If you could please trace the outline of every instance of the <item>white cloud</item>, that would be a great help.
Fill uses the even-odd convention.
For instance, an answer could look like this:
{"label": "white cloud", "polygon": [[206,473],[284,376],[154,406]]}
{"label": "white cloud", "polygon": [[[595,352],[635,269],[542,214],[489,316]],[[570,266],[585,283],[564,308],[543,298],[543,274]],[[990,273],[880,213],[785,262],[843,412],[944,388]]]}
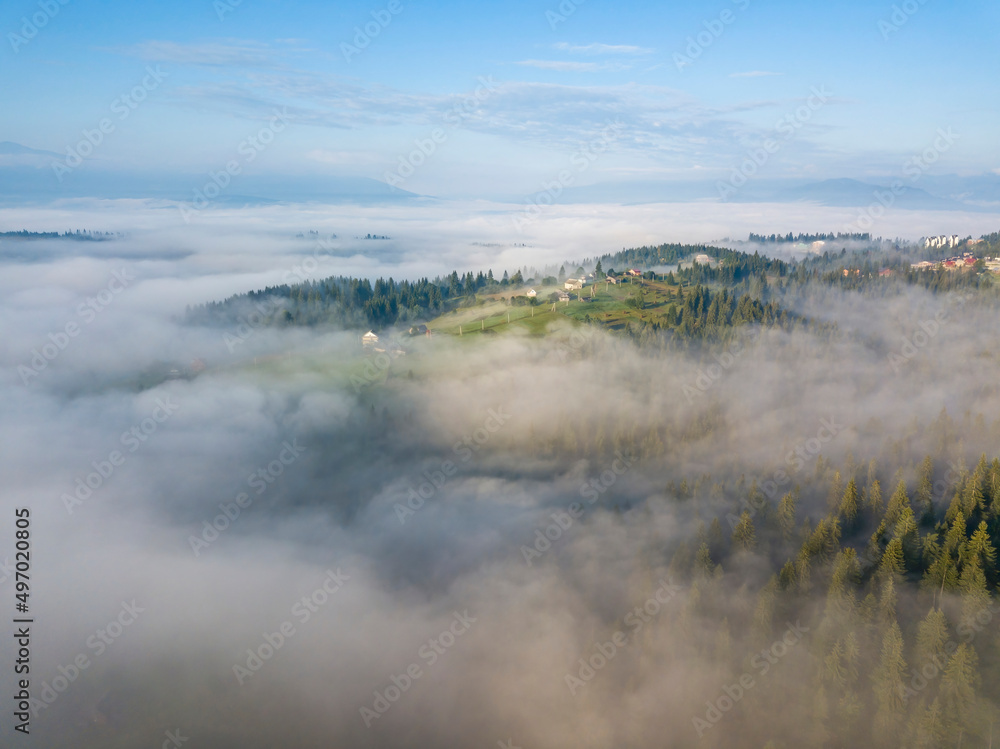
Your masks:
{"label": "white cloud", "polygon": [[345,150],[335,151],[316,149],[307,153],[306,157],[310,160],[324,164],[339,165],[352,165],[381,163],[386,157],[371,152],[361,151],[349,151]]}
{"label": "white cloud", "polygon": [[637,55],[651,54],[653,50],[649,48],[645,48],[632,45],[613,45],[598,43],[594,43],[586,45],[572,45],[565,42],[560,42],[553,45],[555,49],[572,53],[589,54],[614,54]]}
{"label": "white cloud", "polygon": [[185,44],[169,41],[151,40],[126,47],[115,48],[118,52],[146,60],[215,67],[216,66],[247,65],[251,66],[270,65],[274,62],[272,51],[267,45],[253,41],[231,40],[190,44]]}
{"label": "white cloud", "polygon": [[[213,108],[254,119],[269,116],[275,107],[287,106],[296,124],[339,129],[356,130],[402,126],[424,129],[441,126],[450,111],[470,112],[458,125],[461,130],[508,139],[514,143],[572,152],[617,118],[627,127],[615,148],[635,152],[664,166],[678,166],[687,158],[703,161],[707,153],[717,168],[729,168],[745,156],[746,144],[766,132],[740,121],[744,112],[773,106],[773,102],[751,102],[731,111],[712,107],[675,89],[631,83],[611,86],[573,85],[517,81],[492,81],[493,91],[481,90],[477,101],[471,91],[448,94],[411,93],[377,85],[366,85],[332,76],[292,71],[259,71],[245,81],[236,80],[176,88],[174,93],[197,104],[198,108]],[[603,68],[599,62],[544,61],[530,60],[518,64],[586,74]],[[799,138],[799,148],[806,148],[808,140]]]}
{"label": "white cloud", "polygon": [[610,71],[622,71],[630,69],[631,66],[618,63],[593,63],[562,61],[536,60],[527,60],[514,63],[519,65],[563,72],[587,72]]}
{"label": "white cloud", "polygon": [[741,72],[730,74],[729,77],[734,78],[748,78],[763,77],[780,76],[784,73],[765,71],[749,71],[745,72]]}

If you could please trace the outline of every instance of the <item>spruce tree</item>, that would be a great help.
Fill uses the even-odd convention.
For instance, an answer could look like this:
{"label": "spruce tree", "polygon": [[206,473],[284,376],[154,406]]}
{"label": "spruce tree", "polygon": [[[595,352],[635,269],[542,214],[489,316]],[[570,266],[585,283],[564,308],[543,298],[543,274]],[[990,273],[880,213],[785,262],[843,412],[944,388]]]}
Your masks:
{"label": "spruce tree", "polygon": [[887,527],[892,528],[896,525],[905,507],[910,509],[910,503],[906,491],[905,483],[901,479],[898,483],[894,492],[889,501],[885,516]]}
{"label": "spruce tree", "polygon": [[984,571],[990,571],[995,569],[996,561],[996,551],[991,540],[986,521],[981,521],[975,532],[967,543],[963,556],[966,561],[976,560],[980,564]]}
{"label": "spruce tree", "polygon": [[876,577],[878,581],[883,583],[888,579],[897,580],[901,579],[905,571],[905,565],[902,541],[897,538],[893,538],[887,545],[880,562]]}
{"label": "spruce tree", "polygon": [[841,501],[843,493],[843,484],[840,472],[835,470],[831,483],[828,499],[828,506],[831,511],[835,511]]}
{"label": "spruce tree", "polygon": [[714,571],[714,564],[708,544],[703,542],[699,547],[696,553],[694,567],[696,577],[708,578],[712,576]]}
{"label": "spruce tree", "polygon": [[962,622],[969,624],[975,621],[977,617],[990,606],[990,596],[985,575],[982,568],[976,559],[965,562],[959,580],[959,588],[961,592],[962,604]]}
{"label": "spruce tree", "polygon": [[978,669],[978,656],[972,647],[963,642],[957,648],[949,661],[942,679],[940,690],[943,710],[951,735],[955,737],[968,731],[972,722],[972,718],[977,711],[977,691],[981,681]]}
{"label": "spruce tree", "polygon": [[880,517],[884,511],[884,503],[881,490],[880,482],[876,479],[871,482],[866,490],[865,501],[865,508],[872,517]]}
{"label": "spruce tree", "polygon": [[745,551],[753,551],[757,544],[755,528],[749,512],[744,511],[741,516],[734,530],[732,538],[733,543],[736,548]]}
{"label": "spruce tree", "polygon": [[842,520],[845,529],[852,529],[857,523],[860,513],[860,496],[856,486],[855,480],[851,478],[844,492],[839,505],[838,515]]}
{"label": "spruce tree", "polygon": [[962,508],[964,515],[968,518],[974,518],[984,509],[984,496],[982,488],[982,483],[984,476],[980,474],[978,469],[967,478],[962,495]]}
{"label": "spruce tree", "polygon": [[897,610],[898,596],[896,590],[896,579],[890,576],[886,578],[881,584],[879,600],[878,599],[877,615],[879,620],[885,623],[897,621]]}
{"label": "spruce tree", "polygon": [[928,454],[921,463],[918,484],[914,499],[914,512],[920,522],[927,521],[933,518],[933,461]]}
{"label": "spruce tree", "polygon": [[912,511],[908,505],[902,511],[893,530],[893,538],[900,540],[906,565],[915,565],[920,556],[921,548],[917,524]]}
{"label": "spruce tree", "polygon": [[879,662],[872,676],[872,684],[877,708],[875,716],[875,737],[880,744],[889,745],[897,743],[905,706],[905,683],[904,679],[906,664],[903,653],[903,639],[898,625],[894,619],[889,625],[883,637]]}
{"label": "spruce tree", "polygon": [[946,738],[948,733],[939,699],[935,698],[928,706],[923,708],[918,711],[917,719],[912,737],[912,746],[916,749],[936,749],[948,745]]}
{"label": "spruce tree", "polygon": [[777,597],[780,585],[778,576],[773,575],[759,593],[753,619],[753,631],[756,639],[761,643],[771,636],[773,619]]}
{"label": "spruce tree", "polygon": [[946,616],[940,608],[932,608],[918,626],[914,667],[919,673],[926,665],[933,664],[939,668],[943,666],[946,657],[945,648],[949,638]]}
{"label": "spruce tree", "polygon": [[780,502],[777,515],[779,526],[786,541],[791,540],[795,530],[796,500],[793,494],[790,492],[784,495]]}

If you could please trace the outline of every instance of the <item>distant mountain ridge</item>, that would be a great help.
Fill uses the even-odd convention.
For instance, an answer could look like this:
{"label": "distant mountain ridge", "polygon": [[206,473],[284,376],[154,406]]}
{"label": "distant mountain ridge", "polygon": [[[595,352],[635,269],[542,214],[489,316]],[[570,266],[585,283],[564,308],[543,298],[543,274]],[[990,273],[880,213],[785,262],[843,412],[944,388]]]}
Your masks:
{"label": "distant mountain ridge", "polygon": [[[972,176],[946,175],[924,175],[915,183],[888,175],[863,181],[847,177],[821,180],[751,178],[729,195],[724,202],[747,203],[791,203],[806,202],[833,207],[866,207],[878,202],[878,195],[891,195],[894,209],[980,212],[1000,210],[1000,175],[991,172]],[[0,143],[0,201],[8,203],[30,203],[69,198],[195,200],[197,190],[205,189],[209,175],[157,171],[145,173],[110,170],[95,157],[58,179],[51,167],[53,160],[62,160],[64,155],[5,140]],[[434,199],[388,185],[379,179],[354,176],[240,174],[211,203],[229,206],[264,205],[283,202],[395,202],[419,198]],[[557,202],[569,204],[590,203],[618,203],[627,205],[720,201],[719,180],[700,180],[656,180],[606,181],[587,185],[565,187]],[[523,203],[524,195],[478,196],[504,202]],[[901,182],[902,187],[893,192],[892,184]]]}
{"label": "distant mountain ridge", "polygon": [[60,154],[51,151],[34,149],[11,141],[0,142],[0,155],[34,155],[61,158]]}
{"label": "distant mountain ridge", "polygon": [[852,179],[843,178],[822,181],[788,189],[778,194],[779,202],[814,202],[825,206],[846,207],[862,207],[877,203],[888,203],[892,207],[913,210],[979,210],[979,208],[954,200],[933,195],[922,189],[897,182],[885,184],[871,184]]}
{"label": "distant mountain ridge", "polygon": [[[190,202],[196,201],[196,189],[203,194],[207,185],[211,184],[207,174],[123,174],[85,165],[65,176],[61,184],[47,163],[43,166],[0,166],[0,201],[11,203],[30,203],[68,198],[133,199],[154,199]],[[208,202],[214,205],[259,205],[283,202],[396,202],[419,198],[418,194],[392,187],[381,181],[364,177],[240,175],[232,179],[231,185]]]}
{"label": "distant mountain ridge", "polygon": [[[771,179],[751,179],[737,189],[723,202],[746,203],[774,202],[779,203],[810,202],[831,207],[865,207],[878,202],[878,193],[895,208],[911,210],[981,211],[989,209],[992,202],[998,203],[992,209],[1000,208],[1000,175],[983,175],[970,178],[953,176],[921,179],[919,187],[895,177],[876,178],[869,182],[850,178],[838,178],[818,181]],[[603,182],[585,186],[567,188],[560,197],[560,203],[589,203],[606,202],[627,204],[674,203],[720,200],[718,181],[635,181]],[[930,190],[936,186],[943,188],[936,194]]]}

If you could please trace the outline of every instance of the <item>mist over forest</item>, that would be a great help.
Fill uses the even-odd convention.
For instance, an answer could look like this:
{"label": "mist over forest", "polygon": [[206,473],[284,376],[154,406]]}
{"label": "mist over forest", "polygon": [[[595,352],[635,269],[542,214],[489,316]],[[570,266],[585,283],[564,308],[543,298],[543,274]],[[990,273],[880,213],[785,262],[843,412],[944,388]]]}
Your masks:
{"label": "mist over forest", "polygon": [[[998,710],[995,584],[1000,481],[995,284],[989,271],[910,270],[924,251],[911,243],[871,239],[802,256],[681,243],[550,251],[533,263],[503,265],[506,249],[465,244],[469,259],[450,272],[412,261],[410,241],[398,235],[377,252],[337,232],[320,255],[308,235],[276,229],[270,239],[241,238],[230,263],[217,242],[157,241],[115,223],[122,236],[104,241],[3,239],[2,315],[4,505],[32,508],[32,731],[46,746],[153,746],[178,729],[195,746],[727,746],[987,746]],[[396,278],[439,289],[439,300],[385,322],[373,307],[323,295],[335,276],[386,294],[384,258],[394,258]],[[594,280],[595,302],[527,300],[525,290],[551,274],[654,266],[677,267],[618,284]],[[453,282],[492,269],[494,283],[452,294]],[[13,596],[14,578],[6,558],[2,594]],[[360,336],[372,328],[383,343],[366,348]]]}
{"label": "mist over forest", "polygon": [[411,3],[407,0],[169,1],[8,0],[0,8],[0,643],[0,748],[89,749],[994,749],[1000,735],[1000,90],[996,0],[658,3],[569,0]]}

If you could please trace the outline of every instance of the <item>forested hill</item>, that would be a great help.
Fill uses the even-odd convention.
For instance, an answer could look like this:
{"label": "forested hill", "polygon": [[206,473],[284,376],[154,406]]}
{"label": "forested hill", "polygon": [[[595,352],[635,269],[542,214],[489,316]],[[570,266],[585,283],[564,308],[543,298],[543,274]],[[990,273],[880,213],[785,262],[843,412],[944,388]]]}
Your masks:
{"label": "forested hill", "polygon": [[784,235],[780,234],[760,235],[751,232],[748,237],[748,241],[758,243],[769,243],[776,244],[787,243],[842,242],[859,242],[870,243],[880,241],[874,239],[870,233],[829,233],[807,234],[802,233],[794,234],[790,232]]}
{"label": "forested hill", "polygon": [[[627,293],[633,333],[636,329],[671,330],[683,338],[725,338],[723,329],[749,322],[786,327],[795,323],[794,316],[781,308],[783,293],[792,286],[819,283],[877,295],[897,295],[905,286],[920,286],[932,292],[991,287],[994,277],[983,269],[983,263],[962,272],[912,270],[905,248],[874,246],[853,252],[829,252],[789,262],[759,254],[704,245],[664,244],[627,249],[582,262],[575,272],[594,269],[599,280],[613,270],[617,276],[631,267],[644,271],[633,295],[631,286]],[[565,267],[558,277],[524,277],[521,271],[497,279],[490,271],[410,281],[380,278],[376,280],[342,277],[269,287],[188,309],[185,321],[194,324],[231,326],[255,309],[264,325],[364,327],[383,328],[419,321],[430,321],[453,309],[478,305],[488,297],[514,304],[542,304],[542,297],[533,300],[523,296],[530,285],[543,290],[561,289]],[[662,274],[669,267],[701,255],[711,259]],[[989,237],[982,245],[991,246]]]}
{"label": "forested hill", "polygon": [[0,239],[32,240],[41,239],[56,239],[82,241],[104,241],[123,238],[125,235],[119,232],[104,232],[78,229],[74,231],[58,232],[37,232],[24,230],[0,232]]}
{"label": "forested hill", "polygon": [[[232,324],[253,308],[263,315],[265,324],[310,326],[326,324],[383,326],[414,319],[436,316],[448,308],[448,300],[454,298],[456,290],[450,280],[444,282],[425,279],[413,282],[378,279],[373,285],[369,280],[344,277],[332,277],[321,281],[271,287],[231,297],[221,302],[213,302],[187,310],[187,321],[196,324]],[[466,291],[464,283],[457,290],[459,297]]]}
{"label": "forested hill", "polygon": [[[264,317],[264,324],[308,326],[325,325],[384,327],[419,320],[429,320],[453,308],[477,304],[477,295],[524,293],[526,284],[554,283],[556,278],[523,278],[521,271],[498,279],[489,271],[461,276],[456,272],[442,278],[401,281],[380,278],[373,283],[366,279],[342,277],[269,287],[188,309],[185,320],[191,324],[230,325],[254,308]],[[720,248],[684,245],[663,245],[657,248],[639,248],[603,257],[607,268],[614,262],[622,269],[631,265],[646,267],[673,262],[703,253],[724,262],[716,267],[702,265],[678,275],[685,285],[709,283],[726,288],[755,277],[783,276],[789,267],[781,261]],[[713,312],[711,322],[732,317],[740,298],[710,293],[698,287],[694,299],[702,303],[688,318]],[[739,306],[751,317],[780,317],[780,311],[767,306],[766,300],[746,300]],[[715,315],[712,303],[716,296],[723,312]]]}
{"label": "forested hill", "polygon": [[623,250],[619,252],[602,256],[599,260],[604,269],[649,268],[665,265],[673,265],[702,254],[720,262],[714,273],[706,274],[711,278],[702,278],[697,280],[714,280],[727,285],[734,284],[754,276],[769,276],[784,277],[789,271],[789,264],[781,260],[769,258],[758,253],[750,254],[725,248],[703,245],[664,244],[657,246],[646,246]]}

